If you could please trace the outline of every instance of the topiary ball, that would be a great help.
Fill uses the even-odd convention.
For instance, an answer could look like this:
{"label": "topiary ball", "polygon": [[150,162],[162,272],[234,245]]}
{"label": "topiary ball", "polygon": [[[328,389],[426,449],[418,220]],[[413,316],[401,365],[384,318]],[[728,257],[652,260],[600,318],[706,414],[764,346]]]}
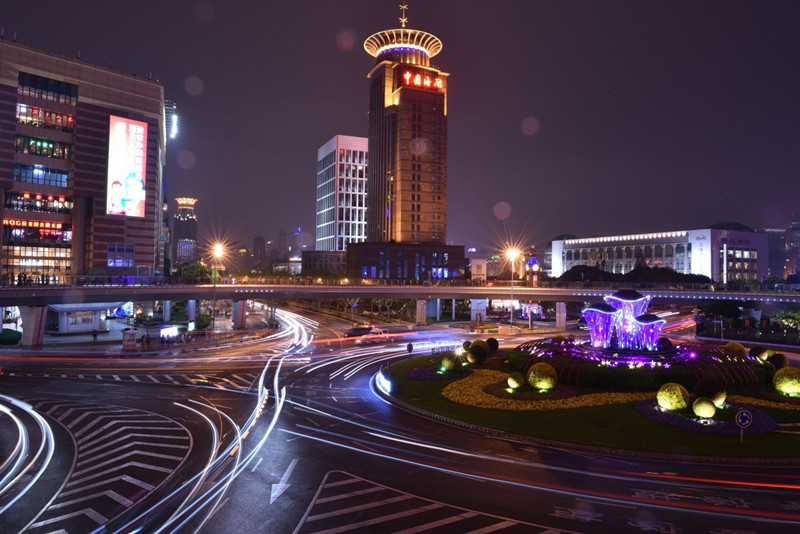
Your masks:
{"label": "topiary ball", "polygon": [[786,395],[793,396],[800,396],[800,368],[790,367],[784,367],[776,372],[773,378],[772,382],[776,390]]}
{"label": "topiary ball", "polygon": [[487,350],[476,342],[471,345],[467,352],[467,359],[471,364],[480,365],[484,363],[487,357]]}
{"label": "topiary ball", "polygon": [[725,344],[723,348],[728,353],[732,355],[744,357],[747,353],[747,349],[740,343],[732,341]]}
{"label": "topiary ball", "polygon": [[482,340],[476,340],[472,342],[472,346],[478,346],[482,348],[483,348],[487,355],[490,353],[490,348],[487,342]]}
{"label": "topiary ball", "polygon": [[781,353],[775,353],[769,356],[767,361],[773,365],[777,370],[779,370],[789,365],[788,359],[786,355]]}
{"label": "topiary ball", "polygon": [[510,388],[514,389],[518,389],[524,386],[526,382],[525,381],[525,377],[519,372],[513,372],[507,379],[507,383]]}
{"label": "topiary ball", "polygon": [[657,393],[657,401],[659,406],[663,409],[669,411],[685,409],[688,405],[689,399],[689,394],[685,387],[677,383],[671,382],[661,386]]}
{"label": "topiary ball", "polygon": [[462,347],[464,351],[468,351],[472,343],[471,341],[465,341],[462,343]]}
{"label": "topiary ball", "polygon": [[566,338],[560,335],[556,335],[551,339],[551,343],[556,344],[562,344],[566,342]]}
{"label": "topiary ball", "polygon": [[489,353],[492,354],[496,353],[499,348],[499,344],[498,340],[492,337],[488,338],[487,338],[486,342],[489,348]]}
{"label": "topiary ball", "polygon": [[549,390],[553,388],[557,385],[558,381],[557,373],[553,366],[545,362],[539,362],[532,366],[528,372],[527,377],[527,382],[534,388],[538,390]]}
{"label": "topiary ball", "polygon": [[703,397],[711,399],[716,407],[722,407],[726,398],[726,388],[720,381],[713,377],[705,377],[698,381],[694,389],[694,394],[697,399]]}
{"label": "topiary ball", "polygon": [[764,347],[758,346],[751,346],[750,350],[749,351],[749,356],[753,358],[759,358],[762,353],[766,350]]}
{"label": "topiary ball", "polygon": [[460,363],[458,359],[453,355],[445,355],[441,361],[441,366],[444,371],[449,373],[454,371],[460,367]]}
{"label": "topiary ball", "polygon": [[708,419],[714,417],[716,410],[715,404],[710,398],[704,397],[699,397],[693,402],[692,407],[694,414],[699,417]]}

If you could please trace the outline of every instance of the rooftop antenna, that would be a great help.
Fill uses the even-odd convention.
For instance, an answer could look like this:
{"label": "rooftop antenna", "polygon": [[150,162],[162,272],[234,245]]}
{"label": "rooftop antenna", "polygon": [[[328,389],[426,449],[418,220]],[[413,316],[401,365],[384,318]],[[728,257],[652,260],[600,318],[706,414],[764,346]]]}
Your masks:
{"label": "rooftop antenna", "polygon": [[405,28],[408,21],[407,17],[406,16],[406,12],[408,9],[408,5],[406,4],[400,4],[399,7],[401,11],[401,16],[399,19],[402,28]]}
{"label": "rooftop antenna", "polygon": [[4,39],[4,27],[0,27],[0,39]]}
{"label": "rooftop antenna", "polygon": [[13,34],[13,42],[17,43],[17,31],[14,31]]}
{"label": "rooftop antenna", "polygon": [[81,57],[81,52],[82,51],[78,50],[76,56],[76,57],[79,61]]}

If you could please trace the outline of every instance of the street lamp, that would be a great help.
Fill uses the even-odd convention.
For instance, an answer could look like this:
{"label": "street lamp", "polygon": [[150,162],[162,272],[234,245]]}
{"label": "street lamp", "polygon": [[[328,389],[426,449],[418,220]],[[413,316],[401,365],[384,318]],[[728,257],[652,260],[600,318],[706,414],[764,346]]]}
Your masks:
{"label": "street lamp", "polygon": [[511,264],[511,279],[510,292],[511,296],[510,309],[510,326],[513,330],[513,304],[514,296],[513,292],[514,288],[514,276],[515,260],[521,255],[520,251],[516,249],[511,248],[506,251],[506,257],[510,260]]}
{"label": "street lamp", "polygon": [[214,260],[212,263],[213,291],[213,300],[211,316],[212,333],[215,329],[216,296],[217,274],[214,269],[219,267],[219,261],[224,255],[224,246],[220,243],[215,243],[213,246],[213,256]]}

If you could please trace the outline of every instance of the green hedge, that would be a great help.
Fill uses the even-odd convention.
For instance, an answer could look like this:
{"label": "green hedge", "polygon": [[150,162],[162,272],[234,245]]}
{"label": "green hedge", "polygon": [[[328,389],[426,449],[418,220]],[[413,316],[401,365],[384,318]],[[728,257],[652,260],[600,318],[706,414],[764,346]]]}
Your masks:
{"label": "green hedge", "polygon": [[0,334],[0,345],[15,345],[19,343],[22,337],[22,333],[18,331],[4,328]]}

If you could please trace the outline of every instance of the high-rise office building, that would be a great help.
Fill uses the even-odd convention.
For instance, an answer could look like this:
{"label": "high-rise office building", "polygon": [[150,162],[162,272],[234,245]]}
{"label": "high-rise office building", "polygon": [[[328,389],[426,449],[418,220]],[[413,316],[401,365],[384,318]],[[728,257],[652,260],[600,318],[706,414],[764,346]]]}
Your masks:
{"label": "high-rise office building", "polygon": [[261,271],[268,268],[268,262],[266,242],[265,238],[261,235],[254,237],[252,249],[252,268],[258,271]]}
{"label": "high-rise office building", "polygon": [[370,36],[364,43],[364,49],[378,61],[368,74],[370,81],[369,130],[369,149],[370,159],[367,194],[367,241],[371,243],[426,243],[445,244],[447,231],[447,74],[431,64],[429,60],[442,50],[442,42],[432,34],[406,27],[407,20],[404,15],[400,20],[401,28],[382,31]]}
{"label": "high-rise office building", "polygon": [[7,284],[33,280],[50,281],[69,275],[96,274],[114,275],[151,273],[160,270],[159,244],[163,233],[163,200],[162,173],[166,152],[164,88],[156,82],[0,39],[0,157],[0,212],[3,232],[0,253],[3,279]]}
{"label": "high-rise office building", "polygon": [[190,263],[196,263],[199,259],[199,247],[197,237],[197,228],[198,224],[194,207],[197,201],[195,198],[181,197],[175,199],[177,206],[177,210],[173,218],[173,239],[175,243],[175,251],[174,255],[176,267],[183,264]]}
{"label": "high-rise office building", "polygon": [[344,251],[349,242],[364,242],[366,235],[366,179],[368,161],[367,138],[342,135],[337,135],[318,149],[317,164],[317,204],[316,227],[316,251]]}

